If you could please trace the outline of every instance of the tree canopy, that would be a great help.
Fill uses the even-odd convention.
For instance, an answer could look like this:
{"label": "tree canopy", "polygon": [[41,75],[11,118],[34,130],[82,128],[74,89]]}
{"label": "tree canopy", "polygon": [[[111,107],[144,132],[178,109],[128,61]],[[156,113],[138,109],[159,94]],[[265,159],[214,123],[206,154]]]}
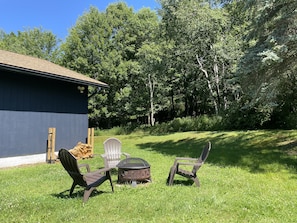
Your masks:
{"label": "tree canopy", "polygon": [[41,28],[35,28],[33,29],[28,29],[24,31],[18,31],[17,34],[13,33],[7,34],[4,31],[0,30],[0,47],[1,49],[26,55],[29,55],[48,60],[52,61],[56,61],[58,54],[58,45],[60,41],[54,34],[49,31],[45,31]]}
{"label": "tree canopy", "polygon": [[224,116],[225,128],[295,128],[297,123],[296,74],[297,2],[293,0],[266,1],[244,0],[159,0],[161,8],[156,11],[146,8],[135,11],[123,2],[111,4],[103,12],[93,6],[78,19],[64,42],[60,42],[53,33],[37,28],[8,34],[0,31],[0,48],[49,60],[76,71],[109,84],[109,89],[99,89],[89,88],[89,94],[93,95],[89,100],[90,125],[103,128],[134,123],[151,125],[179,117],[206,115]]}

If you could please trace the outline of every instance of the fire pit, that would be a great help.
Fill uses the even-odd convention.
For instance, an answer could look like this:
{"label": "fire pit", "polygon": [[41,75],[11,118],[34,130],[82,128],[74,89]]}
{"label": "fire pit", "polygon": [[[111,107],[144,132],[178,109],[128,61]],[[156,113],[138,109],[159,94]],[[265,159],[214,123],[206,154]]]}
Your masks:
{"label": "fire pit", "polygon": [[118,183],[128,182],[137,181],[142,182],[147,181],[151,181],[150,170],[150,166],[148,162],[140,158],[126,158],[118,163],[117,168],[118,166]]}

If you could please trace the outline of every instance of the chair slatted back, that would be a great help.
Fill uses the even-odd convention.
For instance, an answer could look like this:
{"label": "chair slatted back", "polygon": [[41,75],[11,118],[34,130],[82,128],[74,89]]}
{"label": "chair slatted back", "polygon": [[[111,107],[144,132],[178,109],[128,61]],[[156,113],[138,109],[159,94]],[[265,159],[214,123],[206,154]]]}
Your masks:
{"label": "chair slatted back", "polygon": [[108,138],[108,139],[104,141],[104,150],[107,157],[107,159],[109,163],[109,165],[114,166],[116,166],[120,160],[121,156],[121,141],[115,138]]}
{"label": "chair slatted back", "polygon": [[201,166],[206,160],[209,154],[211,148],[211,144],[212,143],[208,142],[201,153],[201,154],[198,160],[197,165],[194,166],[192,172],[194,174],[196,173]]}
{"label": "chair slatted back", "polygon": [[202,163],[203,161],[204,163],[207,158],[209,154],[211,148],[211,144],[212,143],[208,142],[202,152],[199,158],[200,161],[201,159]]}
{"label": "chair slatted back", "polygon": [[83,175],[81,174],[77,164],[77,160],[76,159],[69,151],[65,149],[61,149],[59,152],[59,158],[64,168],[72,178],[77,184],[84,187],[87,186],[87,185],[84,179],[83,180]]}

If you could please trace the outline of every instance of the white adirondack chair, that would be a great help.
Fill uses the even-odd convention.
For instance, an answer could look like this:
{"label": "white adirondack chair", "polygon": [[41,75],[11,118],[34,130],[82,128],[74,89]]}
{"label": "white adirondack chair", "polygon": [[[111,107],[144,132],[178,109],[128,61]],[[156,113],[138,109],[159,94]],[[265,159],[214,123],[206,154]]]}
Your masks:
{"label": "white adirondack chair", "polygon": [[116,166],[121,160],[122,155],[126,157],[124,158],[129,158],[130,156],[130,154],[126,153],[121,151],[121,141],[116,138],[108,138],[108,139],[104,141],[104,149],[105,153],[101,155],[104,160],[104,164],[106,168],[117,168]]}

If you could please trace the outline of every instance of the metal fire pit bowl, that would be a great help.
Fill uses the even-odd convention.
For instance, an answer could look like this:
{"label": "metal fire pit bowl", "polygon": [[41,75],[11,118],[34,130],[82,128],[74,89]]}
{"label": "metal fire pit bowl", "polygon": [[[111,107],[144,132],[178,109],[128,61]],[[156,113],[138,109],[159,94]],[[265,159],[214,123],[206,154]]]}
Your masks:
{"label": "metal fire pit bowl", "polygon": [[150,170],[150,164],[146,161],[144,159],[138,158],[127,158],[125,159],[120,161],[117,166],[118,168],[118,183],[129,182],[135,181],[142,182],[146,181],[151,181]]}

